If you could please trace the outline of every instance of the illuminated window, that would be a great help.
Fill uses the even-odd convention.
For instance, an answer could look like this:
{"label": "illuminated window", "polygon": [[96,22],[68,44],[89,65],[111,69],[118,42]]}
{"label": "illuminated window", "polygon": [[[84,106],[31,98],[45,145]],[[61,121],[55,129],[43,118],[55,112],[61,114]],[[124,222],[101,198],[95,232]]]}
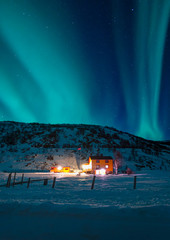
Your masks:
{"label": "illuminated window", "polygon": [[105,168],[108,168],[108,165],[105,165]]}
{"label": "illuminated window", "polygon": [[105,160],[105,163],[109,163],[109,160]]}
{"label": "illuminated window", "polygon": [[96,160],[96,163],[100,163],[100,160]]}

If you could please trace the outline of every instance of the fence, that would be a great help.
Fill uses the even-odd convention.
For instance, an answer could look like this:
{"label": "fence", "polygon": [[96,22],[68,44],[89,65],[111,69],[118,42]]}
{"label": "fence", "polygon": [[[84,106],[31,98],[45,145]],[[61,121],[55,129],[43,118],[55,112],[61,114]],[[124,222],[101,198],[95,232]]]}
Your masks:
{"label": "fence", "polygon": [[[12,186],[14,187],[16,185],[20,185],[27,184],[27,188],[29,188],[30,184],[34,182],[42,182],[43,180],[43,185],[46,186],[51,179],[52,181],[52,188],[55,188],[56,178],[57,177],[51,178],[34,179],[31,179],[29,176],[28,180],[25,180],[24,182],[24,174],[22,174],[21,181],[16,182],[16,173],[15,171],[13,178],[13,182],[12,179],[12,173],[9,174],[6,184],[4,184],[0,185],[0,187],[5,187],[10,188]],[[134,176],[133,185],[133,189],[136,189],[137,181],[137,176]],[[94,188],[96,176],[94,174],[92,181],[91,190],[95,189]]]}
{"label": "fence", "polygon": [[27,178],[29,179],[24,181],[24,174],[22,174],[21,181],[16,182],[16,173],[15,171],[13,178],[13,182],[12,179],[12,173],[9,174],[7,181],[7,183],[5,184],[0,185],[0,187],[5,187],[10,188],[12,186],[14,187],[16,185],[20,185],[27,184],[27,188],[29,188],[30,184],[31,183],[35,182],[39,182],[43,181],[43,185],[47,185],[49,180],[53,180],[52,184],[52,188],[56,187],[55,186],[56,177],[52,178],[35,179]]}

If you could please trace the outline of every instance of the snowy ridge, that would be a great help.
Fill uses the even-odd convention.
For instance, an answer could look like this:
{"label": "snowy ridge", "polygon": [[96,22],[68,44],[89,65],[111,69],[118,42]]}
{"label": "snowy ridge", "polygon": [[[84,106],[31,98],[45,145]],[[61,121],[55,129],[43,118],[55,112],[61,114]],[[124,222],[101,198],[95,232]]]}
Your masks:
{"label": "snowy ridge", "polygon": [[60,164],[64,166],[68,165],[74,168],[81,168],[82,163],[88,162],[89,155],[108,155],[114,157],[114,152],[117,151],[122,152],[123,160],[121,171],[127,166],[132,168],[133,170],[150,169],[161,169],[170,170],[170,141],[156,142],[137,137],[128,133],[122,132],[110,127],[105,127],[94,125],[55,124],[22,123],[16,122],[0,122],[0,171],[44,170],[49,170],[53,165]]}

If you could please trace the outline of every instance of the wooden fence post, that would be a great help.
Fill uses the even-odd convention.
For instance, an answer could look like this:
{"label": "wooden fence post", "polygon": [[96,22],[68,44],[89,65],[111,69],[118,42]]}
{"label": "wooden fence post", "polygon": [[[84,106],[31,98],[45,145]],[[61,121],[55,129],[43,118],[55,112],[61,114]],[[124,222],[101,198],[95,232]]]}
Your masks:
{"label": "wooden fence post", "polygon": [[16,177],[16,171],[14,174],[13,182],[13,186],[14,188]]}
{"label": "wooden fence post", "polygon": [[55,187],[56,177],[54,177],[53,182],[52,188],[54,188]]}
{"label": "wooden fence post", "polygon": [[91,187],[92,190],[94,187],[95,180],[96,176],[94,175]]}
{"label": "wooden fence post", "polygon": [[134,176],[134,184],[133,189],[136,189],[136,178],[138,177]]}
{"label": "wooden fence post", "polygon": [[8,178],[7,182],[6,187],[10,187],[11,181],[11,177],[12,173],[10,173],[8,177]]}
{"label": "wooden fence post", "polygon": [[22,174],[21,182],[21,186],[23,184],[24,174]]}
{"label": "wooden fence post", "polygon": [[31,179],[30,178],[28,180],[27,187],[28,189],[31,181]]}
{"label": "wooden fence post", "polygon": [[48,183],[48,179],[44,179],[44,185],[47,185]]}

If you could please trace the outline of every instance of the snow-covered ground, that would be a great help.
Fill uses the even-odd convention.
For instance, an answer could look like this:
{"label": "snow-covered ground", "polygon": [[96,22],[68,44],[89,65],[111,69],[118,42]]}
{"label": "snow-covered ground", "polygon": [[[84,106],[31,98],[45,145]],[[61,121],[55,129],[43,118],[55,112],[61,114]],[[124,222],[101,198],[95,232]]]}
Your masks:
{"label": "snow-covered ground", "polygon": [[[27,189],[27,184],[11,186],[10,188],[0,187],[0,240],[6,240],[49,239],[59,239],[63,240],[80,239],[133,239],[144,240],[169,239],[170,233],[170,172],[166,171],[149,171],[138,174],[134,174],[137,176],[137,183],[135,191],[133,188],[134,175],[117,175],[97,176],[93,190],[91,190],[93,175],[60,174],[40,173],[24,173],[25,180],[31,179],[50,178],[47,186],[44,186],[42,181],[38,182],[32,182]],[[8,175],[7,173],[0,173],[0,185],[6,183]],[[51,188],[54,175],[56,178],[55,188]],[[17,173],[16,182],[21,180],[21,173]]]}

